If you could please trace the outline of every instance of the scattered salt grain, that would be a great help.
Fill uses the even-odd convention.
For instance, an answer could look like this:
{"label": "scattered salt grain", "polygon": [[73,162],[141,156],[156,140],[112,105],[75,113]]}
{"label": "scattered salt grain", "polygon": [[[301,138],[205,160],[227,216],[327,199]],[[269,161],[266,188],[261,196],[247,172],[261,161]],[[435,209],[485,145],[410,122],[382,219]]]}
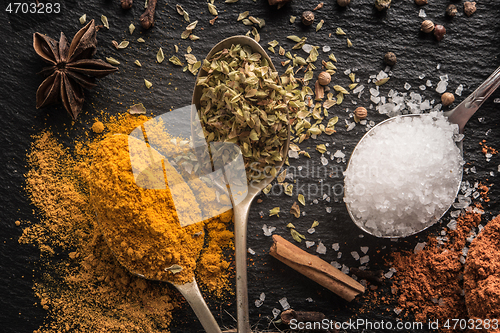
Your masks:
{"label": "scattered salt grain", "polygon": [[305,44],[302,46],[302,50],[307,53],[310,53],[313,47],[311,47],[313,46],[309,44]]}
{"label": "scattered salt grain", "polygon": [[420,9],[419,13],[419,17],[423,18],[427,17],[427,16],[424,9]]}
{"label": "scattered salt grain", "polygon": [[283,297],[283,298],[279,300],[280,305],[282,306],[283,310],[287,310],[290,309],[290,306],[288,302],[286,297]]}
{"label": "scattered salt grain", "polygon": [[440,93],[441,94],[445,92],[447,88],[448,84],[448,82],[446,81],[440,80],[442,81],[439,81],[436,88],[436,92]]}
{"label": "scattered salt grain", "polygon": [[322,165],[324,166],[328,165],[328,159],[322,155],[320,159]]}
{"label": "scattered salt grain", "polygon": [[326,254],[327,248],[326,250],[326,246],[321,242],[320,241],[317,247],[316,252],[319,254]]}
{"label": "scattered salt grain", "polygon": [[457,221],[453,219],[447,224],[447,227],[451,230],[456,230],[457,225]]}
{"label": "scattered salt grain", "polygon": [[463,265],[464,263],[465,265],[466,261],[465,257],[461,256],[460,255],[459,260]]}
{"label": "scattered salt grain", "polygon": [[455,93],[457,96],[461,96],[463,91],[463,85],[461,84],[456,88]]}
{"label": "scattered salt grain", "polygon": [[396,271],[394,268],[390,268],[384,275],[384,277],[388,279],[392,278],[392,277]]}
{"label": "scattered salt grain", "polygon": [[331,48],[330,46],[325,46],[327,45],[323,46],[322,51],[326,53],[329,52],[330,52]]}
{"label": "scattered salt grain", "polygon": [[338,252],[337,255],[337,259],[340,259],[342,256],[342,252]]}
{"label": "scattered salt grain", "polygon": [[369,260],[369,255],[366,255],[360,258],[360,264],[363,265],[369,262],[370,258]]}
{"label": "scattered salt grain", "polygon": [[385,72],[381,70],[377,75],[376,78],[377,80],[381,80],[387,78],[388,76],[389,75]]}
{"label": "scattered salt grain", "polygon": [[[354,122],[350,123],[347,127],[346,131],[350,131],[357,125],[355,124],[357,123]],[[325,163],[324,165],[326,165]]]}
{"label": "scattered salt grain", "polygon": [[327,213],[331,213],[332,211],[332,207],[327,207],[325,208]]}
{"label": "scattered salt grain", "polygon": [[340,247],[339,243],[334,243],[333,245],[332,243],[332,248],[334,251],[338,251],[340,248]]}
{"label": "scattered salt grain", "polygon": [[378,104],[380,101],[380,97],[371,95],[370,98],[370,99],[373,103]]}
{"label": "scattered salt grain", "polygon": [[279,309],[275,308],[274,307],[272,311],[273,315],[273,319],[277,318],[278,316],[281,312]]}
{"label": "scattered salt grain", "polygon": [[310,234],[316,233],[315,232],[315,228],[311,228],[306,231]]}
{"label": "scattered salt grain", "polygon": [[347,265],[342,265],[341,271],[345,274],[349,274],[349,267],[345,266]]}
{"label": "scattered salt grain", "polygon": [[298,151],[290,150],[288,152],[288,156],[289,158],[293,158],[298,159],[299,157],[299,153]]}
{"label": "scattered salt grain", "polygon": [[414,253],[416,254],[423,250],[426,244],[426,242],[420,242],[422,243],[417,243],[417,244],[414,249]]}
{"label": "scattered salt grain", "polygon": [[398,315],[402,312],[402,309],[400,308],[395,308],[393,311]]}
{"label": "scattered salt grain", "polygon": [[500,98],[495,98],[493,102],[498,104],[499,102],[500,104]]}
{"label": "scattered salt grain", "polygon": [[421,85],[420,84],[419,89],[423,91],[426,90],[426,86],[425,85]]}
{"label": "scattered salt grain", "polygon": [[441,64],[438,64],[436,67],[437,71],[438,70],[441,68]]}
{"label": "scattered salt grain", "polygon": [[373,96],[379,96],[380,93],[378,89],[372,88],[370,88],[370,94]]}
{"label": "scattered salt grain", "polygon": [[311,247],[316,244],[315,243],[314,241],[307,241],[305,242],[306,248],[310,248]]}
{"label": "scattered salt grain", "polygon": [[493,171],[491,171],[490,174],[490,176],[494,177],[495,175]]}
{"label": "scattered salt grain", "polygon": [[341,269],[342,267],[342,265],[336,261],[332,261],[330,264],[334,267],[338,269]]}
{"label": "scattered salt grain", "polygon": [[262,306],[264,302],[262,300],[258,299],[259,300],[255,300],[255,307],[259,308],[260,307]]}
{"label": "scattered salt grain", "polygon": [[[453,140],[456,126],[452,126],[441,114],[433,113],[428,117],[397,117],[377,128],[374,134],[365,138],[358,144],[345,173],[345,193],[344,200],[361,227],[378,236],[386,235],[394,236],[416,232],[435,223],[437,217],[441,216],[453,201],[455,197],[455,190],[460,180],[463,161],[460,151]],[[422,97],[412,93],[411,98],[417,100]]]}
{"label": "scattered salt grain", "polygon": [[347,75],[351,74],[351,69],[346,69],[343,73],[345,74],[343,75]]}
{"label": "scattered salt grain", "polygon": [[406,90],[410,90],[411,89],[411,85],[407,82],[405,82],[404,87]]}
{"label": "scattered salt grain", "polygon": [[368,252],[369,248],[370,247],[363,246],[359,248],[361,249],[361,251],[365,254]]}
{"label": "scattered salt grain", "polygon": [[360,257],[357,251],[352,251],[351,254],[352,256],[355,260],[359,260],[360,258]]}
{"label": "scattered salt grain", "polygon": [[247,248],[249,249],[247,250],[249,254],[254,255],[255,255],[256,252],[252,249],[251,248]]}
{"label": "scattered salt grain", "polygon": [[265,236],[272,236],[272,232],[276,230],[276,227],[268,227],[265,223],[262,228],[263,231]]}
{"label": "scattered salt grain", "polygon": [[354,93],[352,94],[357,94],[363,91],[365,87],[364,85],[361,85],[357,87],[352,91]]}
{"label": "scattered salt grain", "polygon": [[310,297],[306,298],[306,301],[310,303],[314,302],[312,301],[314,300]]}
{"label": "scattered salt grain", "polygon": [[429,80],[426,81],[426,86],[428,87],[432,87],[432,82]]}

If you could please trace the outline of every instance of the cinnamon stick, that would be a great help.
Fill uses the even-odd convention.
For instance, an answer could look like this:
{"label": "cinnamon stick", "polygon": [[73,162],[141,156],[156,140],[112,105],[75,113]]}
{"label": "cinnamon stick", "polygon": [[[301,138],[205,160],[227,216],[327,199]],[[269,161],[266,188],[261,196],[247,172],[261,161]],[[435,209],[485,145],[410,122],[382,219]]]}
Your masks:
{"label": "cinnamon stick", "polygon": [[348,301],[352,301],[357,295],[364,292],[365,288],[355,280],[340,271],[325,261],[314,255],[310,254],[294,245],[278,235],[273,235],[273,244],[270,250],[270,254],[274,257],[300,273],[340,296]]}

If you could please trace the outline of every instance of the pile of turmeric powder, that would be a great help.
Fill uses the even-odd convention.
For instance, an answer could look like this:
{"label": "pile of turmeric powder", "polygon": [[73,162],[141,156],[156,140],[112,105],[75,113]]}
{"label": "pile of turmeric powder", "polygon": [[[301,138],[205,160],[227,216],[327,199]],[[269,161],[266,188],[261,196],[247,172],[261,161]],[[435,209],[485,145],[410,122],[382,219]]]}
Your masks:
{"label": "pile of turmeric powder", "polygon": [[[32,244],[40,249],[40,277],[34,281],[34,292],[40,299],[40,305],[49,312],[45,322],[36,333],[69,332],[109,332],[113,331],[128,332],[148,332],[166,330],[171,322],[173,309],[178,305],[176,293],[165,284],[154,282],[135,276],[120,264],[103,237],[102,225],[97,222],[90,198],[91,166],[103,140],[120,140],[115,134],[127,134],[146,121],[148,117],[123,114],[100,119],[104,126],[103,134],[95,133],[89,128],[79,141],[70,147],[63,146],[56,132],[45,131],[35,136],[27,160],[29,170],[26,175],[26,190],[37,211],[33,222],[25,222],[21,243]],[[180,229],[182,237],[189,237],[188,245],[178,246],[170,249],[172,258],[191,257],[192,253],[201,252],[198,262],[191,262],[179,276],[179,280],[192,278],[196,266],[196,277],[201,289],[217,297],[223,297],[231,293],[231,276],[230,263],[223,253],[233,246],[230,228],[232,214],[230,210],[224,214],[192,226]],[[191,235],[198,230],[205,230],[205,246],[202,235],[192,243]],[[106,212],[110,218],[120,219],[120,209]],[[157,215],[157,221],[168,214],[168,209],[164,207],[164,214]],[[142,254],[134,248],[133,255],[137,257]],[[168,201],[168,195],[164,195],[162,199]],[[128,243],[125,253],[130,253]],[[170,214],[171,219],[175,219],[175,214]]]}

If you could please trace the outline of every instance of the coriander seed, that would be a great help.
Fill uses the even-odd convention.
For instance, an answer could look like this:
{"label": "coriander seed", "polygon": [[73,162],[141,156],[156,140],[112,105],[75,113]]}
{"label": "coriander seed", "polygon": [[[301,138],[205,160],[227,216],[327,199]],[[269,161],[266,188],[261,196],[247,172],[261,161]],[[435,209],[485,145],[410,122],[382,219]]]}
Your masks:
{"label": "coriander seed", "polygon": [[468,2],[464,2],[464,12],[469,18],[476,10],[476,2],[472,2],[466,1]]}
{"label": "coriander seed", "polygon": [[429,33],[433,31],[435,28],[435,27],[434,23],[430,20],[424,20],[421,24],[421,28],[420,30],[425,33]]}
{"label": "coriander seed", "polygon": [[445,92],[441,97],[441,101],[444,107],[451,105],[455,100],[455,98],[453,94],[449,92]]}
{"label": "coriander seed", "polygon": [[324,86],[329,84],[331,81],[331,75],[327,72],[324,71],[319,74],[318,79],[319,83]]}
{"label": "coriander seed", "polygon": [[310,11],[304,11],[302,15],[302,19],[301,19],[303,24],[307,26],[311,26],[314,21],[314,14]]}
{"label": "coriander seed", "polygon": [[456,6],[453,4],[451,4],[447,6],[446,11],[446,15],[450,17],[455,17],[458,11]]}
{"label": "coriander seed", "polygon": [[387,52],[384,57],[384,61],[387,65],[392,66],[396,64],[397,60],[396,55],[392,52]]}
{"label": "coriander seed", "polygon": [[437,40],[440,41],[443,39],[446,33],[446,30],[444,26],[440,25],[435,25],[434,30],[434,35]]}
{"label": "coriander seed", "polygon": [[345,7],[350,4],[350,1],[352,0],[337,0],[337,4],[341,7]]}
{"label": "coriander seed", "polygon": [[425,5],[429,2],[426,0],[415,0],[415,3],[418,5]]}
{"label": "coriander seed", "polygon": [[362,120],[366,118],[367,116],[367,112],[366,108],[362,107],[359,107],[355,109],[354,114],[359,120]]}

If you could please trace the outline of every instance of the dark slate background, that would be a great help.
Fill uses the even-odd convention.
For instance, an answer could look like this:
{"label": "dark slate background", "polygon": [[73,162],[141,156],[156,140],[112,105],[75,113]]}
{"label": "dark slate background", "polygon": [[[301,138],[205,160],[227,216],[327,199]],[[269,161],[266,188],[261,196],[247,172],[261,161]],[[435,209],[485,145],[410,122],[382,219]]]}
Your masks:
{"label": "dark slate background", "polygon": [[[125,112],[128,106],[140,102],[156,115],[190,103],[195,77],[166,61],[158,65],[154,56],[161,45],[167,58],[174,54],[174,44],[179,45],[181,61],[187,45],[191,46],[196,57],[201,60],[220,39],[237,34],[245,34],[250,28],[235,20],[239,13],[248,10],[252,16],[266,19],[266,25],[260,32],[263,46],[275,38],[288,51],[295,44],[285,38],[289,35],[307,36],[311,45],[330,45],[338,60],[334,83],[346,86],[351,82],[342,72],[355,68],[357,76],[366,87],[360,100],[348,96],[342,106],[330,108],[330,117],[337,114],[340,119],[336,134],[306,141],[301,147],[310,153],[312,159],[291,160],[291,166],[303,166],[303,173],[296,172],[295,178],[299,184],[317,186],[320,179],[331,187],[342,182],[342,174],[329,178],[318,172],[320,154],[314,150],[317,144],[329,142],[332,155],[339,148],[348,156],[365,131],[362,125],[347,133],[344,125],[354,107],[350,100],[357,100],[359,105],[369,106],[368,77],[385,68],[382,59],[387,50],[395,52],[398,58],[391,80],[379,89],[384,97],[391,88],[402,91],[405,82],[428,99],[440,99],[434,88],[441,75],[449,74],[449,91],[453,92],[459,84],[465,85],[462,97],[457,96],[456,106],[500,65],[500,1],[478,1],[477,12],[470,18],[463,15],[463,1],[430,0],[424,8],[429,19],[446,27],[447,35],[439,44],[432,36],[420,33],[419,7],[411,1],[394,0],[391,8],[383,13],[375,11],[372,0],[353,0],[348,8],[340,8],[333,0],[326,0],[323,8],[315,12],[317,22],[310,28],[288,22],[291,15],[300,16],[303,10],[315,8],[317,1],[293,1],[278,11],[263,0],[240,0],[236,5],[215,1],[220,16],[213,27],[208,22],[212,17],[203,1],[179,1],[193,20],[200,20],[194,33],[202,38],[198,41],[181,40],[180,35],[187,24],[175,11],[175,2],[160,1],[157,7],[156,24],[150,31],[142,31],[138,21],[144,1],[136,1],[132,10],[122,11],[117,0],[62,1],[61,14],[9,15],[5,10],[9,2],[3,0],[1,10],[0,41],[1,87],[0,94],[2,134],[0,140],[2,169],[0,173],[1,197],[0,286],[1,332],[31,332],[41,324],[45,315],[32,292],[33,271],[37,269],[38,250],[17,243],[22,230],[13,223],[17,220],[35,220],[36,216],[24,193],[25,154],[30,145],[30,136],[48,127],[60,132],[63,140],[69,145],[76,134],[89,127],[98,110],[112,114]],[[277,226],[275,233],[291,239],[285,224],[292,222],[304,234],[315,219],[320,222],[315,234],[307,236],[308,240],[324,242],[328,252],[320,257],[328,261],[337,260],[331,244],[339,242],[343,255],[339,262],[350,267],[358,265],[349,253],[369,245],[370,268],[388,270],[384,260],[392,251],[411,249],[429,234],[438,232],[450,220],[447,214],[437,226],[402,241],[394,242],[365,235],[350,221],[340,196],[328,203],[318,194],[307,197],[306,216],[296,220],[288,211],[297,196],[297,183],[293,198],[280,193],[260,196],[265,202],[251,206],[247,244],[257,252],[248,265],[251,324],[267,329],[272,308],[280,308],[278,300],[286,296],[293,309],[322,311],[331,320],[344,321],[354,318],[396,321],[398,317],[393,311],[395,305],[375,305],[360,313],[366,301],[347,302],[291,270],[267,254],[272,241],[262,233],[261,225]],[[44,78],[36,75],[44,65],[32,48],[32,33],[37,31],[57,39],[62,30],[70,40],[81,27],[78,18],[83,14],[99,23],[102,13],[108,17],[111,29],[98,32],[99,49],[96,58],[113,57],[121,62],[119,72],[100,80],[98,86],[87,94],[83,112],[75,123],[70,120],[62,106],[35,110],[35,91]],[[476,166],[477,174],[464,174],[466,180],[493,184],[484,221],[488,221],[499,212],[497,167],[500,163],[498,154],[487,163],[478,143],[485,138],[488,145],[500,150],[499,133],[500,105],[493,102],[500,94],[498,90],[467,124],[464,144],[467,167]],[[221,325],[231,327],[235,324],[225,310],[235,316],[234,299],[224,301],[210,300],[210,305]],[[202,329],[188,308],[180,312],[172,330],[176,332],[194,332]],[[459,13],[453,20],[444,16],[445,8],[450,2],[458,5]],[[112,46],[111,40],[131,40],[128,49],[118,51]],[[345,37],[335,35],[336,27],[343,27],[354,46],[347,49]],[[263,307],[255,308],[253,304],[262,291],[267,294]],[[267,217],[269,208],[281,206],[280,217]],[[368,120],[381,121],[387,117],[370,110]],[[429,78],[435,86],[423,92],[417,88]],[[286,58],[270,54],[281,74],[285,69],[278,64]],[[327,168],[345,168],[345,164],[331,161]],[[325,20],[323,28],[316,33],[314,27],[321,18]],[[138,26],[132,37],[127,31],[131,22]],[[154,84],[149,91],[144,86],[144,77]],[[138,58],[144,66],[138,69],[133,63]],[[320,52],[319,60],[326,59],[329,53]],[[146,40],[145,45],[135,42],[140,36]],[[307,54],[299,50],[295,52],[305,58]],[[319,198],[319,204],[310,204],[314,198]],[[427,76],[423,81],[417,77],[422,73]],[[332,213],[326,213],[326,207],[333,207]],[[315,246],[307,251],[314,253]]]}

